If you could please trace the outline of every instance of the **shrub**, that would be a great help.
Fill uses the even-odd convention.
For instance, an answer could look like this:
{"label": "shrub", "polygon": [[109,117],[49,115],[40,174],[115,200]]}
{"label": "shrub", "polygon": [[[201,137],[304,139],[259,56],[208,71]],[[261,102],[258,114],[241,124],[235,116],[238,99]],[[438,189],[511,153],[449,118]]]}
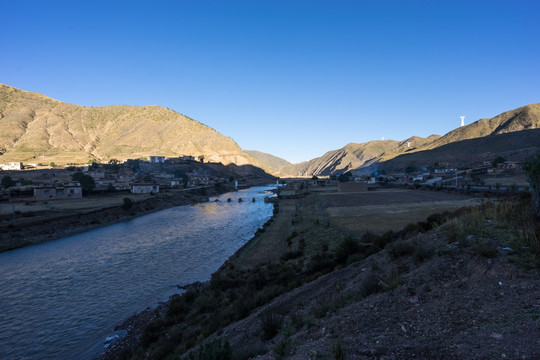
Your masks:
{"label": "shrub", "polygon": [[335,344],[334,343],[331,349],[333,357],[336,360],[343,360],[345,359],[344,350],[342,345],[341,338],[338,337],[338,338]]}
{"label": "shrub", "polygon": [[508,227],[511,233],[519,244],[529,247],[533,253],[540,254],[540,240],[539,235],[536,230],[538,226],[534,218],[534,215],[529,211],[531,198],[526,196],[520,198],[518,202],[504,201],[499,203],[495,210],[496,215],[495,216],[498,224]]}
{"label": "shrub", "polygon": [[198,351],[194,355],[194,352],[191,352],[188,357],[189,360],[228,360],[232,359],[232,351],[230,345],[228,341],[224,342],[219,338],[207,343],[199,345]]}
{"label": "shrub", "polygon": [[432,257],[434,253],[434,248],[431,246],[420,244],[416,246],[413,254],[414,258],[416,264],[419,264]]}
{"label": "shrub", "polygon": [[282,261],[286,261],[291,259],[295,259],[302,256],[303,254],[304,253],[300,250],[295,250],[297,251],[289,251],[282,255],[281,258]]}
{"label": "shrub", "polygon": [[365,276],[360,285],[359,295],[363,298],[378,292],[381,291],[381,287],[380,282],[378,278],[374,273],[371,272]]}
{"label": "shrub", "polygon": [[6,175],[2,177],[1,183],[2,187],[6,188],[6,189],[15,185],[15,183],[9,175]]}
{"label": "shrub", "polygon": [[394,243],[389,246],[388,253],[392,258],[396,259],[400,257],[413,254],[415,250],[415,246],[409,241],[399,241]]}
{"label": "shrub", "polygon": [[319,253],[318,253],[311,257],[311,259],[309,265],[309,270],[313,273],[321,271],[328,271],[332,269],[333,268],[335,264],[335,260],[327,254]]}
{"label": "shrub", "polygon": [[383,288],[387,290],[395,289],[399,284],[399,272],[396,267],[392,267],[391,269],[386,272],[382,277],[381,275],[380,283]]}
{"label": "shrub", "polygon": [[124,210],[129,210],[133,205],[133,201],[129,198],[125,197],[127,198],[123,198],[123,202],[122,207]]}
{"label": "shrub", "polygon": [[261,323],[261,338],[264,340],[269,340],[273,338],[278,333],[282,326],[283,322],[283,317],[276,312],[266,307],[259,316]]}
{"label": "shrub", "polygon": [[345,263],[348,257],[353,254],[361,252],[361,247],[359,243],[354,238],[350,237],[346,237],[338,246],[336,250],[336,258],[339,263]]}

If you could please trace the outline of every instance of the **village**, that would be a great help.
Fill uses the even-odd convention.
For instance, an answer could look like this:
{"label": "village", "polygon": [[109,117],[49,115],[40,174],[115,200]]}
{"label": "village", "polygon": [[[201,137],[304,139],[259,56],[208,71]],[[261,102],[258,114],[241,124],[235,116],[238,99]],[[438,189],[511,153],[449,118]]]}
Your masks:
{"label": "village", "polygon": [[2,188],[0,192],[0,200],[12,202],[45,201],[63,199],[78,199],[92,192],[101,194],[114,193],[130,193],[135,195],[148,194],[154,194],[165,191],[213,186],[227,186],[234,187],[238,185],[233,176],[224,177],[226,172],[217,164],[204,163],[203,156],[197,162],[193,156],[184,156],[176,158],[166,158],[162,156],[149,156],[149,160],[144,159],[128,160],[121,163],[113,159],[104,165],[94,161],[84,166],[71,165],[64,168],[49,166],[43,168],[34,164],[25,165],[21,162],[11,162],[6,165],[0,164],[0,178],[2,178]]}
{"label": "village", "polygon": [[[90,193],[106,194],[121,193],[137,195],[154,194],[165,191],[210,187],[237,188],[238,182],[234,175],[226,172],[221,164],[204,163],[204,157],[199,157],[198,161],[192,156],[169,158],[162,156],[151,156],[147,158],[123,161],[111,160],[103,165],[93,160],[83,166],[72,165],[62,168],[52,164],[48,166],[15,162],[0,165],[0,176],[2,180],[0,192],[0,201],[18,202],[78,199]],[[403,173],[389,173],[383,170],[378,170],[369,175],[354,171],[332,176],[314,176],[310,179],[295,181],[296,187],[329,186],[345,182],[352,182],[365,185],[382,184],[406,185],[486,190],[511,190],[526,189],[527,182],[518,162],[505,160],[499,157],[491,161],[485,161],[480,165],[474,167],[454,168],[445,163],[441,163],[437,166],[417,168],[408,167]]]}

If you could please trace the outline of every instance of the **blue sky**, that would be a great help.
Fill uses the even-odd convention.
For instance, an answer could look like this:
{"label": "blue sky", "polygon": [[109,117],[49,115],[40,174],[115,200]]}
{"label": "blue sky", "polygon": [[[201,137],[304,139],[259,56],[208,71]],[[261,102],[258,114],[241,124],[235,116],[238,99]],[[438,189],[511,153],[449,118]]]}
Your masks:
{"label": "blue sky", "polygon": [[52,1],[0,0],[2,27],[0,34],[0,82],[25,90],[38,92],[62,101],[85,106],[128,105],[161,105],[191,117],[234,139],[242,148],[264,151],[294,162],[308,160],[352,142],[364,142],[380,138],[402,140],[414,135],[444,134],[460,125],[460,115],[465,115],[467,123],[527,104],[540,102],[540,1],[496,1],[452,0],[410,1],[406,0],[338,1],[253,0],[249,1],[106,1],[86,0]]}

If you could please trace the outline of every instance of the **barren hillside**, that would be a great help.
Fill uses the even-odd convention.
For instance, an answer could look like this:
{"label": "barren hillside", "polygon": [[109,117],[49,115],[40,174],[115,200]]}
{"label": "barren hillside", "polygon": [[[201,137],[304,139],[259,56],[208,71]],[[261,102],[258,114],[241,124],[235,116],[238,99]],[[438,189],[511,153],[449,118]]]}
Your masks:
{"label": "barren hillside", "polygon": [[174,156],[190,155],[197,156],[203,155],[206,160],[240,165],[249,164],[260,166],[260,162],[248,155],[230,138],[224,136],[208,126],[168,109],[158,106],[127,106],[87,107],[63,103],[40,94],[28,92],[0,84],[0,162],[17,161],[49,163],[51,160],[57,163],[84,162],[93,159],[104,161],[114,158],[120,160],[131,158],[146,157],[151,155]]}
{"label": "barren hillside", "polygon": [[532,104],[505,112],[495,117],[487,119],[481,119],[469,125],[455,129],[443,136],[434,135],[424,138],[414,136],[400,142],[392,140],[374,141],[359,144],[351,143],[340,149],[328,152],[321,157],[305,162],[285,167],[279,170],[283,173],[294,176],[329,175],[335,173],[339,174],[351,170],[363,169],[368,173],[379,167],[396,170],[405,168],[409,164],[420,166],[432,165],[437,162],[448,162],[453,166],[470,165],[487,160],[491,161],[495,157],[501,155],[508,159],[520,160],[522,156],[533,152],[540,147],[535,130],[540,128],[540,104]]}
{"label": "barren hillside", "polygon": [[358,168],[367,166],[378,160],[383,156],[394,157],[416,147],[418,147],[439,137],[437,135],[433,135],[427,138],[413,137],[400,142],[393,140],[382,140],[372,141],[365,143],[351,143],[340,149],[327,152],[323,156],[301,163],[288,166],[280,169],[282,173],[294,176],[328,175],[336,173],[343,173]]}

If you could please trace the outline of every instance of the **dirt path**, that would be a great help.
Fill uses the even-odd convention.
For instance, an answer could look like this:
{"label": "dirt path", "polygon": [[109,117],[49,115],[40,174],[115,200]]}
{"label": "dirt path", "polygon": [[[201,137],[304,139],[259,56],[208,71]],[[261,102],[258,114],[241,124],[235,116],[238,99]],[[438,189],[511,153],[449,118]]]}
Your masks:
{"label": "dirt path", "polygon": [[266,262],[278,260],[283,253],[287,251],[287,237],[291,234],[292,220],[296,210],[296,200],[287,199],[280,202],[280,210],[274,222],[266,229],[264,233],[255,238],[243,248],[231,259],[235,265],[245,268],[254,267]]}

